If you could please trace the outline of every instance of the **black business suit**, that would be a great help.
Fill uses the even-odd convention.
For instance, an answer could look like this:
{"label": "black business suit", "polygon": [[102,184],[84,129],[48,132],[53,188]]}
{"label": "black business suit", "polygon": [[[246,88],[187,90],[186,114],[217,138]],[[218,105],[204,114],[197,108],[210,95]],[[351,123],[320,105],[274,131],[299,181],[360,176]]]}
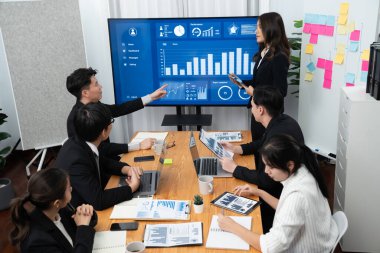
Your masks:
{"label": "black business suit", "polygon": [[[141,98],[140,98],[118,105],[114,105],[102,104],[109,108],[111,112],[113,118],[114,118],[129,114],[141,109],[145,107],[144,106]],[[103,155],[107,157],[114,157],[124,153],[128,153],[128,144],[110,143],[108,139],[105,141],[103,141],[99,147],[99,152]],[[73,107],[67,119],[67,127],[68,137],[72,137],[76,135],[76,132],[74,122],[75,116],[77,112],[80,108],[84,106],[78,99],[76,103]],[[102,102],[97,102],[100,103]]]}
{"label": "black business suit", "polygon": [[72,187],[72,198],[71,202],[74,206],[78,206],[82,204],[90,204],[97,210],[102,210],[124,201],[132,198],[132,192],[130,186],[123,186],[104,190],[111,174],[122,176],[121,168],[127,164],[119,162],[100,155],[99,159],[100,171],[100,176],[99,174],[96,160],[93,152],[86,142],[81,140],[77,137],[72,137],[67,140],[59,151],[56,161],[55,166],[67,170],[69,174]]}
{"label": "black business suit", "polygon": [[[262,86],[274,86],[279,90],[283,97],[285,97],[287,93],[287,89],[288,85],[287,81],[287,77],[289,66],[289,62],[287,57],[284,53],[278,52],[275,53],[272,59],[269,59],[269,53],[267,53],[262,59],[260,51],[254,57],[256,60],[253,72],[253,76],[252,80],[244,81],[245,84],[253,87],[254,88]],[[259,140],[265,131],[265,129],[261,123],[257,122],[252,114],[251,123],[251,128],[252,140]],[[250,108],[251,106],[251,99],[247,107]]]}
{"label": "black business suit", "polygon": [[[291,117],[285,114],[282,114],[273,118],[268,125],[264,134],[261,139],[250,143],[241,145],[243,150],[243,154],[254,152],[255,158],[256,170],[249,170],[248,168],[238,165],[233,174],[234,177],[257,185],[259,188],[264,190],[277,198],[279,198],[281,194],[283,186],[280,182],[277,182],[270,178],[265,172],[265,166],[261,158],[259,151],[263,144],[269,140],[272,136],[280,134],[286,134],[291,136],[301,144],[304,144],[304,138],[299,124]],[[263,229],[264,233],[268,232],[272,226],[275,210],[264,202],[261,206]]]}
{"label": "black business suit", "polygon": [[36,208],[30,214],[30,229],[26,238],[20,243],[21,253],[34,252],[39,253],[43,252],[56,253],[61,253],[65,252],[69,253],[73,252],[78,253],[91,253],[92,251],[93,243],[95,232],[94,228],[90,226],[77,226],[71,217],[71,213],[64,209],[60,210],[61,221],[72,240],[74,248],[57,227],[43,212]]}

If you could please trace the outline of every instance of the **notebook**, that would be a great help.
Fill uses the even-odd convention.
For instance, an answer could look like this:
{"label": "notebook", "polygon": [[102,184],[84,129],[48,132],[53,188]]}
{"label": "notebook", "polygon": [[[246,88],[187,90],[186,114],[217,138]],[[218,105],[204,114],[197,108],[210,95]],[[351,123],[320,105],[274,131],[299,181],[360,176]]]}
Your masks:
{"label": "notebook", "polygon": [[216,177],[232,177],[232,173],[223,170],[221,165],[219,161],[216,157],[204,157],[200,158],[193,133],[191,131],[189,145],[190,152],[192,157],[196,172],[198,176],[205,175],[210,175]]}
{"label": "notebook", "polygon": [[[242,239],[236,235],[222,230],[220,228],[217,221],[219,216],[213,215],[210,227],[206,244],[206,248],[227,249],[249,250],[250,245]],[[232,219],[249,230],[251,230],[251,225],[252,219],[250,216],[246,217],[240,216],[230,216]]]}
{"label": "notebook", "polygon": [[[144,170],[144,174],[140,177],[140,185],[138,189],[133,194],[134,198],[138,197],[142,197],[151,196],[155,194],[157,190],[158,187],[165,158],[165,152],[166,151],[162,150],[159,161],[157,164],[157,170]],[[120,177],[119,186],[122,186],[127,185],[126,180],[125,182],[126,177]]]}
{"label": "notebook", "polygon": [[95,234],[92,253],[125,253],[126,249],[126,231],[104,231],[100,232],[96,232]]}

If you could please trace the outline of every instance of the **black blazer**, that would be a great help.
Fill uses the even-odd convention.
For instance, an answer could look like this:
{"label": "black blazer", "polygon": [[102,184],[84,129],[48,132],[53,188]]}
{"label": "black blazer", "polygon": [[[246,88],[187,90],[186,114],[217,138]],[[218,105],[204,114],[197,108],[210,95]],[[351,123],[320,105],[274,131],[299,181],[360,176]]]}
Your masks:
{"label": "black blazer", "polygon": [[[113,105],[103,104],[110,109],[111,113],[114,118],[129,114],[141,109],[144,108],[141,97],[140,98],[118,105]],[[102,142],[99,148],[100,152],[107,157],[111,157],[128,152],[128,144],[110,143],[108,139],[106,141]],[[67,127],[68,137],[72,137],[76,135],[76,132],[74,123],[74,119],[77,112],[83,105],[78,99],[76,103],[72,108],[67,119]],[[97,102],[100,103],[102,102]]]}
{"label": "black blazer", "polygon": [[253,152],[255,156],[256,170],[249,170],[248,168],[241,166],[237,166],[233,174],[233,176],[239,179],[258,185],[258,187],[266,191],[274,196],[278,198],[280,194],[282,189],[282,185],[280,182],[276,182],[268,176],[265,172],[265,167],[262,161],[260,154],[258,152],[265,142],[269,140],[273,136],[277,134],[287,134],[291,136],[296,139],[299,143],[304,144],[304,139],[301,128],[298,123],[294,119],[289,116],[285,114],[281,114],[271,120],[267,127],[265,132],[261,139],[250,143],[241,145],[244,154]]}
{"label": "black blazer", "polygon": [[[288,84],[287,81],[287,76],[289,67],[289,63],[288,59],[285,54],[280,52],[276,52],[271,60],[268,59],[268,53],[262,59],[259,51],[254,57],[257,59],[254,67],[252,80],[245,80],[244,83],[253,87],[253,88],[264,85],[276,87],[285,98],[287,91]],[[260,59],[261,62],[259,66]]]}
{"label": "black blazer", "polygon": [[73,247],[59,229],[57,227],[43,212],[36,208],[30,215],[30,229],[28,235],[20,244],[21,252],[34,252],[38,253],[43,252],[56,253],[60,252],[61,253],[65,252],[70,253],[74,252],[79,253],[88,253],[92,252],[93,243],[95,232],[94,228],[90,226],[77,226],[71,217],[71,213],[64,209],[60,210],[61,221],[72,240],[74,247]]}
{"label": "black blazer", "polygon": [[56,161],[55,166],[67,170],[69,174],[72,187],[72,198],[71,202],[75,207],[84,204],[90,204],[97,210],[102,210],[124,201],[132,198],[132,192],[130,186],[125,186],[104,190],[105,187],[111,174],[122,176],[121,168],[127,164],[102,156],[101,153],[99,158],[100,170],[100,175],[99,175],[94,154],[88,144],[77,137],[72,137],[67,140],[59,151]]}

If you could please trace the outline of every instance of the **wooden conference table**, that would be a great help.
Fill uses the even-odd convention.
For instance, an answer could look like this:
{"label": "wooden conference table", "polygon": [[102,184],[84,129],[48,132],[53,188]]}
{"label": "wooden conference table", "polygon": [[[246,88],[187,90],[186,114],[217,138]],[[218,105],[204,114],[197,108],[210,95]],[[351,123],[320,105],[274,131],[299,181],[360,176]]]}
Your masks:
{"label": "wooden conference table", "polygon": [[[175,146],[171,148],[167,149],[166,158],[171,158],[174,162],[170,165],[164,165],[161,176],[158,189],[154,197],[158,199],[189,200],[193,201],[193,196],[199,193],[197,177],[189,149],[190,131],[171,131],[166,138],[166,143],[170,143],[175,140]],[[214,190],[213,194],[203,195],[204,203],[204,212],[196,215],[191,207],[191,217],[189,221],[139,221],[139,226],[137,231],[127,231],[127,243],[134,241],[143,241],[144,228],[146,224],[195,222],[199,221],[203,222],[203,246],[198,246],[163,248],[148,248],[145,252],[216,252],[221,253],[228,252],[231,250],[209,249],[205,248],[212,215],[218,214],[221,209],[210,204],[210,201],[226,191],[232,191],[235,186],[244,184],[243,181],[233,178],[214,178]],[[133,152],[123,155],[122,161],[126,162],[132,166],[139,166],[146,170],[153,168],[157,168],[158,156],[155,154],[155,161],[137,163],[133,162],[133,157],[144,155],[154,155],[154,150],[143,150]],[[131,220],[110,220],[109,218],[112,211],[112,207],[103,211],[98,211],[98,224],[95,229],[99,231],[109,230],[112,222],[125,222]],[[262,234],[261,216],[260,208],[257,208],[249,215],[253,217],[252,224],[252,231]],[[240,165],[250,168],[255,168],[253,155],[245,156],[235,155],[234,160]],[[211,156],[215,156],[199,141],[199,132],[194,132],[200,157]],[[108,183],[107,188],[111,188],[117,186],[119,177],[113,175]],[[250,141],[250,131],[242,131],[243,143]],[[225,210],[225,215],[240,215],[229,211]],[[258,252],[250,246],[250,252]]]}

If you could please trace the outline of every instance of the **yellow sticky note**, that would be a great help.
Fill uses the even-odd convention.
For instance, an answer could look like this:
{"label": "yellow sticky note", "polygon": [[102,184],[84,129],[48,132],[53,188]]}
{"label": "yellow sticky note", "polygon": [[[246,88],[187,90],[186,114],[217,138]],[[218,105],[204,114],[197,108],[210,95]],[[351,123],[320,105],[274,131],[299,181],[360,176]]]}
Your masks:
{"label": "yellow sticky note", "polygon": [[340,14],[338,18],[338,24],[341,25],[345,25],[347,22],[347,18],[348,16],[344,14]]}
{"label": "yellow sticky note", "polygon": [[311,44],[307,44],[306,46],[305,53],[308,54],[313,54],[313,45]]}
{"label": "yellow sticky note", "polygon": [[361,55],[361,59],[363,60],[367,60],[368,61],[370,56],[370,52],[369,49],[366,49],[365,51],[364,49]]}
{"label": "yellow sticky note", "polygon": [[310,82],[312,81],[313,77],[313,73],[309,72],[306,72],[304,80]]}
{"label": "yellow sticky note", "polygon": [[340,54],[345,54],[345,44],[339,43],[337,46],[337,53]]}
{"label": "yellow sticky note", "polygon": [[334,61],[334,63],[342,65],[340,64],[343,64],[344,58],[344,54],[336,54]]}
{"label": "yellow sticky note", "polygon": [[344,35],[346,34],[346,26],[344,25],[338,25],[337,32],[337,34]]}
{"label": "yellow sticky note", "polygon": [[347,15],[348,14],[349,4],[348,2],[344,3],[341,3],[340,8],[340,12],[338,13],[343,14]]}
{"label": "yellow sticky note", "polygon": [[164,165],[171,165],[173,163],[172,159],[168,158],[167,158],[165,159],[164,160]]}
{"label": "yellow sticky note", "polygon": [[355,30],[355,23],[356,22],[352,21],[347,24],[347,28],[348,32],[351,32]]}

